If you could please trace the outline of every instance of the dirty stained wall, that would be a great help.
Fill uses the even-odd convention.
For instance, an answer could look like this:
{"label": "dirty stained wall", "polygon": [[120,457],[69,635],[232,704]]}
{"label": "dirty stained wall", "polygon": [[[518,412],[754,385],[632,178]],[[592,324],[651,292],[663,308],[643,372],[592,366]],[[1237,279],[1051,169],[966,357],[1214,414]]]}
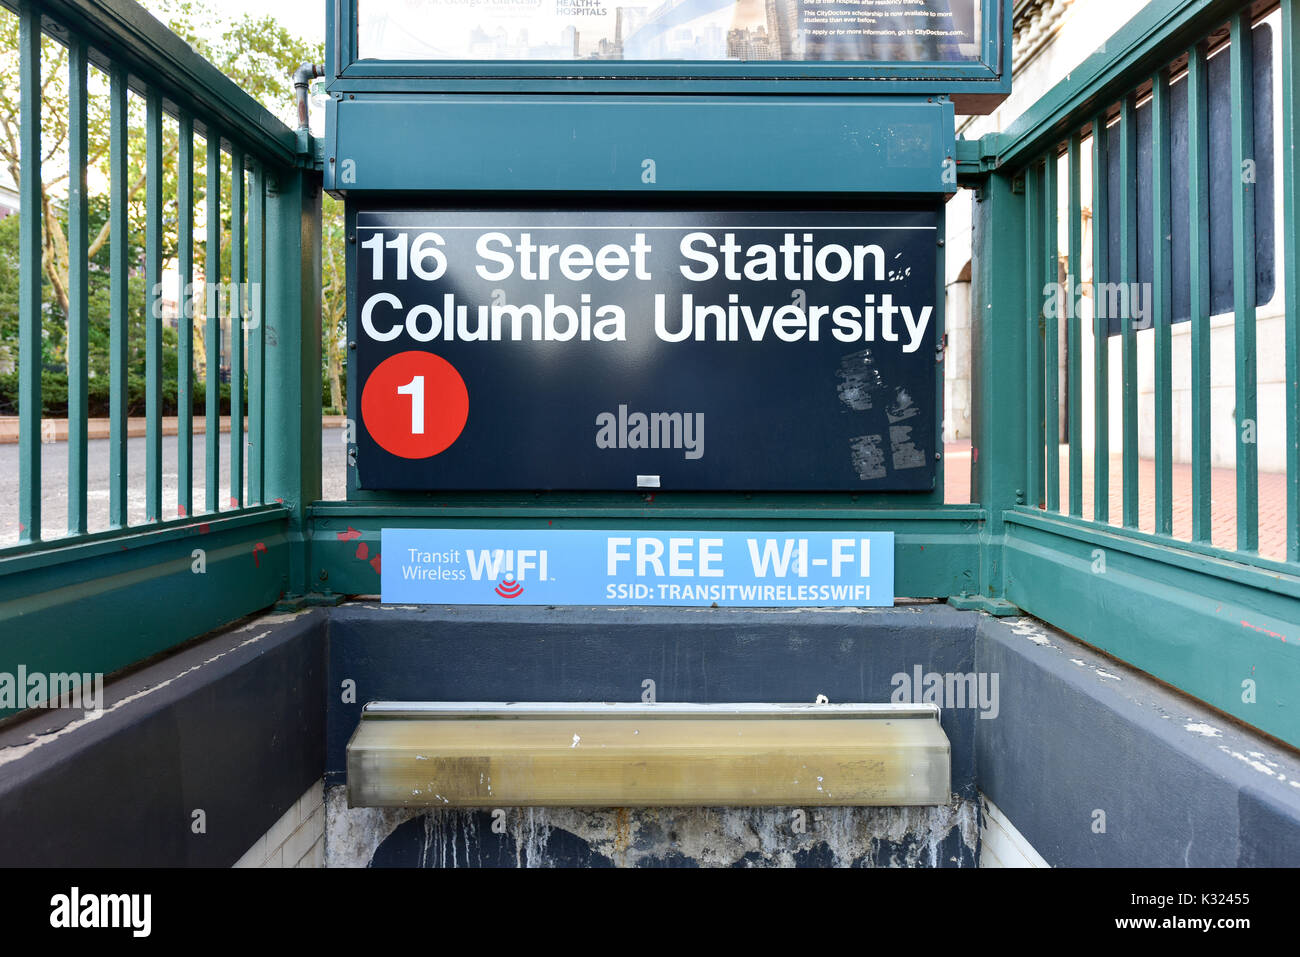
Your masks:
{"label": "dirty stained wall", "polygon": [[802,867],[973,867],[977,861],[979,818],[977,802],[957,799],[950,805],[934,807],[722,808],[505,808],[496,810],[347,808],[345,787],[335,786],[327,794],[326,865],[334,867]]}

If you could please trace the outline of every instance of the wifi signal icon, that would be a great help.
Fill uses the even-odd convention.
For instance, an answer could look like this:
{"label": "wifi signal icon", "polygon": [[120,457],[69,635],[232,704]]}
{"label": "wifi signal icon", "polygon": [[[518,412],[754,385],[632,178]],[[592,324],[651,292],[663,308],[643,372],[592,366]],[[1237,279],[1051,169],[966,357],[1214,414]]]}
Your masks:
{"label": "wifi signal icon", "polygon": [[524,590],[522,585],[517,581],[508,577],[495,587],[494,592],[503,598],[510,599],[517,598]]}

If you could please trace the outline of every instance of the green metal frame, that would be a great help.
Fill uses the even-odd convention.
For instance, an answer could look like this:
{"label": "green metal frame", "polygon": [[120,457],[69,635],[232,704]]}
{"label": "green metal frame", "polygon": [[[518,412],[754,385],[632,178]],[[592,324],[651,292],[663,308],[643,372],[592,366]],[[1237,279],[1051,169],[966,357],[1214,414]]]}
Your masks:
{"label": "green metal frame", "polygon": [[[347,501],[320,502],[320,171],[310,140],[283,127],[127,0],[2,0],[22,15],[23,149],[34,157],[38,144],[39,29],[61,38],[72,49],[72,158],[84,166],[84,69],[91,62],[109,71],[113,114],[111,222],[115,237],[126,235],[124,111],[128,89],[147,98],[151,133],[159,117],[178,117],[183,161],[195,159],[194,133],[206,137],[218,181],[223,153],[237,174],[224,199],[240,214],[231,272],[261,284],[256,302],[235,317],[237,361],[249,384],[248,435],[231,431],[231,461],[247,450],[248,485],[235,495],[242,507],[196,515],[182,491],[177,519],[164,520],[158,500],[156,390],[150,392],[147,478],[150,523],[126,528],[125,389],[126,261],[114,245],[111,530],[85,534],[85,421],[76,422],[70,447],[70,538],[41,540],[39,420],[24,416],[20,461],[24,542],[0,555],[0,667],[111,672],[282,598],[316,602],[379,591],[381,529],[398,526],[610,528],[847,528],[896,532],[896,592],[1001,614],[1025,610],[1294,745],[1300,741],[1300,395],[1300,255],[1297,231],[1297,0],[1283,0],[1281,32],[1288,528],[1285,560],[1259,557],[1254,449],[1239,443],[1239,538],[1235,550],[1210,545],[1207,57],[1212,45],[1243,38],[1265,3],[1246,8],[1235,0],[1155,0],[1003,133],[951,145],[961,183],[975,188],[972,295],[973,505],[945,504],[941,489],[924,495],[392,494],[359,491],[351,474]],[[1189,539],[1173,536],[1168,241],[1156,251],[1156,513],[1154,531],[1138,530],[1137,331],[1127,322],[1121,336],[1121,394],[1114,396],[1105,360],[1095,365],[1095,416],[1104,425],[1113,401],[1122,408],[1122,436],[1096,431],[1093,514],[1084,515],[1080,320],[1067,319],[1063,337],[1045,313],[1044,284],[1084,266],[1082,166],[1111,154],[1122,170],[1117,196],[1093,176],[1095,280],[1135,281],[1138,252],[1136,114],[1139,95],[1154,97],[1154,222],[1168,223],[1171,208],[1169,79],[1187,65],[1192,291],[1193,526]],[[695,64],[673,64],[652,77],[551,77],[535,64],[485,78],[418,75],[429,66],[357,64],[336,32],[330,50],[332,109],[344,98],[532,93],[609,105],[626,93],[755,93],[731,64],[702,75]],[[1239,349],[1253,349],[1251,190],[1242,182],[1233,195]],[[872,80],[783,78],[765,71],[761,89],[836,110],[829,92],[880,92]],[[21,324],[27,357],[39,339],[39,227],[24,220]],[[72,408],[85,408],[85,274],[73,271],[70,352]],[[180,177],[181,272],[194,273],[194,179]],[[888,93],[942,100],[953,79],[921,72],[890,82]],[[1249,103],[1249,62],[1239,41],[1231,52],[1234,102]],[[1063,493],[1055,408],[1063,390],[1071,424]],[[1121,227],[1120,276],[1108,276],[1102,253],[1107,224]],[[1237,369],[1239,415],[1253,411],[1254,373],[1243,353]],[[1236,109],[1232,152],[1242,160],[1251,154],[1250,110]],[[84,248],[84,206],[73,175],[70,249]],[[20,366],[23,405],[39,408],[39,375],[30,359]],[[1109,502],[1110,449],[1123,449],[1122,502]],[[194,390],[192,341],[181,335],[181,396]],[[207,458],[211,477],[221,452],[212,427]],[[1057,381],[1055,355],[1067,349],[1067,382]],[[206,556],[206,576],[196,582],[195,548]],[[187,481],[195,465],[183,452],[180,471]]]}
{"label": "green metal frame", "polygon": [[626,94],[668,93],[765,94],[817,93],[823,95],[859,94],[917,96],[952,96],[961,112],[990,113],[1010,92],[1012,0],[980,0],[984,29],[982,57],[976,62],[901,63],[893,61],[854,62],[580,61],[395,61],[359,60],[356,56],[356,0],[327,0],[327,90],[332,94],[415,92],[522,94],[569,93]]}

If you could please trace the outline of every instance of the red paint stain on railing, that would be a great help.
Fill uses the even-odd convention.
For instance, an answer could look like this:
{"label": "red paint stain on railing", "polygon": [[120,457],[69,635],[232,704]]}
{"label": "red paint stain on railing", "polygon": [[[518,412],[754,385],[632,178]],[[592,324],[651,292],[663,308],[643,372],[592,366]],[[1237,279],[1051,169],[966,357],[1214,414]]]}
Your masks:
{"label": "red paint stain on railing", "polygon": [[1255,625],[1245,620],[1240,621],[1241,626],[1269,636],[1280,639],[1284,644],[1287,638],[1283,634],[1275,632],[1265,627]]}

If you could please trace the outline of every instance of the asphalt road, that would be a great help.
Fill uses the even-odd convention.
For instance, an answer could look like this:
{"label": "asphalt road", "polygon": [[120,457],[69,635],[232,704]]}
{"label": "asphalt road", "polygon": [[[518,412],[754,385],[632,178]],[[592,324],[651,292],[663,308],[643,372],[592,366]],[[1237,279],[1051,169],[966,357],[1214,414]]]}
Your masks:
{"label": "asphalt road", "polygon": [[[68,447],[66,441],[41,445],[43,538],[54,538],[66,533],[68,496]],[[88,493],[89,531],[108,529],[109,492],[108,488],[109,440],[88,441]],[[18,444],[0,444],[0,547],[18,542]],[[340,428],[322,429],[323,498],[342,499],[345,494],[345,451]],[[128,439],[128,523],[143,523],[145,515],[145,438]],[[172,518],[177,514],[178,469],[177,464],[178,444],[176,436],[163,436],[163,517]],[[205,435],[196,435],[193,440],[194,481],[192,498],[197,511],[206,504]],[[219,498],[223,510],[228,509],[230,481],[230,434],[220,434],[220,471]]]}

